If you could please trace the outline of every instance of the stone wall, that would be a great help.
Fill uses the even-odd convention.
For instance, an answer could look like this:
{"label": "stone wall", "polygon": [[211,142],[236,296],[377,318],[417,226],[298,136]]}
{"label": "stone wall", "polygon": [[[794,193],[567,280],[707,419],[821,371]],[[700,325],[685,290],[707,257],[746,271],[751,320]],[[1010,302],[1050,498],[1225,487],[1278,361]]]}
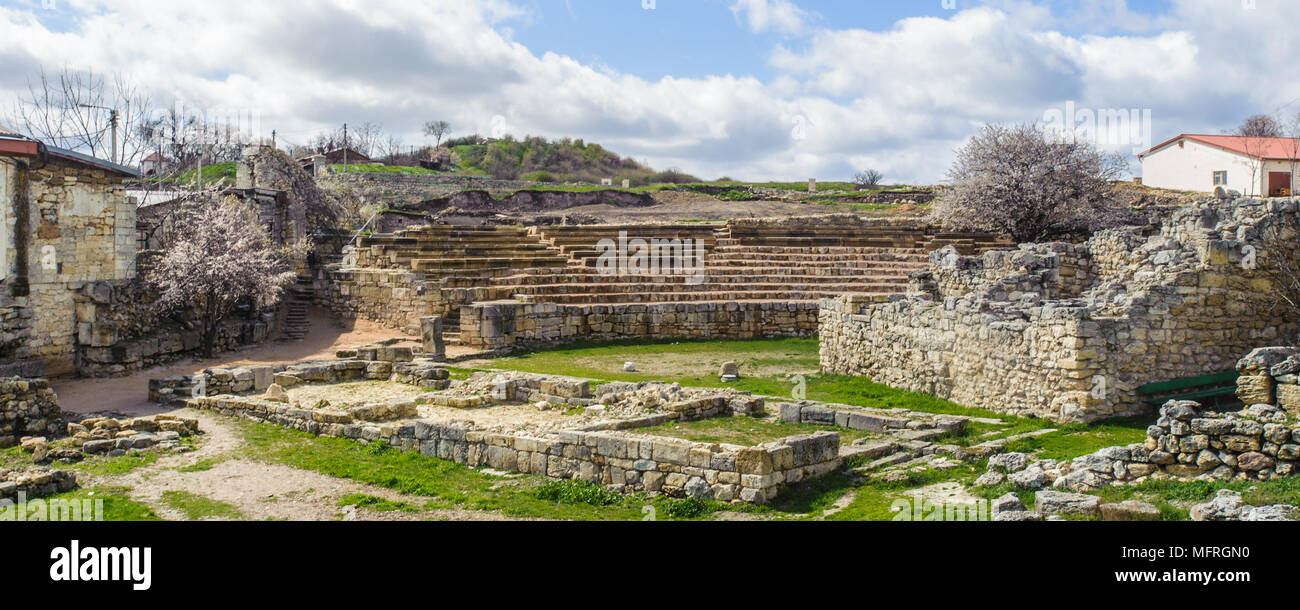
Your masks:
{"label": "stone wall", "polygon": [[46,379],[15,378],[0,379],[0,448],[15,446],[23,437],[34,436],[52,436],[61,432],[63,414],[55,394]]}
{"label": "stone wall", "polygon": [[[976,485],[996,485],[1006,481],[1018,488],[1030,490],[1052,487],[1080,492],[1095,491],[1110,485],[1139,483],[1148,480],[1178,480],[1263,481],[1297,475],[1300,464],[1300,420],[1269,404],[1254,405],[1239,412],[1220,413],[1206,410],[1195,401],[1171,401],[1160,408],[1158,421],[1148,429],[1146,442],[1124,446],[1108,447],[1066,462],[1051,460],[1030,461],[1024,454],[1002,454],[989,459],[990,472],[976,480]],[[1004,476],[999,470],[1010,471]]]}
{"label": "stone wall", "polygon": [[182,375],[150,380],[148,388],[150,402],[167,405],[182,405],[191,398],[209,396],[267,391],[273,385],[289,388],[302,384],[333,383],[366,380],[390,381],[418,386],[430,390],[443,390],[449,385],[447,369],[428,360],[415,358],[409,348],[368,347],[356,350],[352,357],[333,360],[285,364],[207,369],[194,375]]}
{"label": "stone wall", "polygon": [[491,350],[530,349],[579,341],[605,341],[631,339],[740,339],[766,337],[811,336],[817,328],[817,304],[768,302],[682,303],[598,305],[563,305],[514,301],[499,301],[472,304],[461,309],[461,345]]}
{"label": "stone wall", "polygon": [[51,156],[44,167],[11,173],[22,174],[23,187],[10,190],[21,195],[5,203],[4,221],[14,229],[4,231],[7,269],[4,269],[8,309],[27,307],[30,311],[31,332],[21,340],[25,345],[17,358],[35,358],[45,361],[50,375],[74,371],[77,327],[75,294],[85,282],[128,279],[134,275],[136,207],[126,199],[120,174]]}
{"label": "stone wall", "polygon": [[[11,520],[23,520],[32,519],[31,515],[25,515],[21,518],[14,514],[14,505],[33,499],[73,490],[78,486],[75,472],[67,470],[42,468],[37,468],[24,471],[9,471],[0,469],[0,521]],[[79,510],[69,514],[83,515],[83,511]],[[87,519],[91,516],[88,510],[84,514]]]}
{"label": "stone wall", "polygon": [[1006,293],[1006,300],[1018,301],[1021,296],[1032,293],[1046,299],[1074,298],[1080,295],[1092,282],[1096,275],[1091,253],[1085,245],[1062,243],[1024,244],[1019,250],[995,250],[986,252],[980,256],[960,256],[955,248],[950,246],[930,253],[929,270],[912,274],[909,285],[909,293],[928,293],[938,298],[964,295],[983,287],[994,286]]}
{"label": "stone wall", "polygon": [[[965,405],[1065,421],[1085,421],[1146,412],[1137,388],[1149,383],[1231,370],[1243,352],[1297,332],[1295,321],[1285,317],[1263,272],[1270,256],[1258,238],[1261,221],[1297,213],[1295,200],[1242,200],[1222,205],[1216,199],[1178,210],[1157,235],[1145,236],[1139,228],[1100,232],[1081,248],[1063,245],[1030,245],[1008,255],[972,260],[957,258],[956,271],[944,264],[952,261],[951,253],[933,256],[929,277],[919,277],[913,294],[868,298],[849,297],[822,301],[820,331],[823,372],[868,376],[879,383],[940,396]],[[1088,287],[1079,291],[1080,278],[1088,278]]]}
{"label": "stone wall", "polygon": [[1265,404],[1275,405],[1294,416],[1300,417],[1300,347],[1270,347],[1254,350],[1239,362],[1236,369],[1242,374],[1238,379],[1238,398],[1246,405]]}
{"label": "stone wall", "polygon": [[[166,364],[197,353],[202,347],[202,333],[196,325],[158,316],[153,304],[156,295],[141,281],[85,282],[73,294],[77,321],[76,352],[76,367],[79,374],[90,377],[118,376],[159,365]],[[224,321],[217,334],[214,349],[219,352],[264,342],[274,329],[276,317],[273,310],[268,310],[249,318],[236,315]]]}
{"label": "stone wall", "polygon": [[406,271],[352,268],[342,269],[332,267],[319,270],[313,298],[315,303],[329,309],[337,315],[367,319],[387,327],[413,334],[420,333],[420,318],[436,315],[446,317],[453,307],[459,308],[466,301],[449,303],[442,296],[443,291],[437,284],[426,282],[423,275]]}

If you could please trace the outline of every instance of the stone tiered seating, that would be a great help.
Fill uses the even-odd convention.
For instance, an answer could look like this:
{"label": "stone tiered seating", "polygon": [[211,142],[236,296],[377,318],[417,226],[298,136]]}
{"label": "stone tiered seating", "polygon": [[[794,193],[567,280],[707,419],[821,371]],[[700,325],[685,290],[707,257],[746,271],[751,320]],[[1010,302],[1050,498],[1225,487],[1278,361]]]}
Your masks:
{"label": "stone tiered seating", "polygon": [[517,270],[554,266],[565,267],[569,259],[520,227],[467,227],[433,226],[413,229],[393,234],[372,235],[361,239],[358,245],[358,267],[409,270],[434,276],[454,275],[472,270],[475,274],[502,275]]}
{"label": "stone tiered seating", "polygon": [[598,242],[607,239],[617,241],[621,233],[626,232],[628,239],[657,240],[690,240],[703,243],[706,251],[711,251],[716,243],[716,225],[700,223],[687,224],[593,225],[573,225],[538,227],[531,229],[533,233],[563,254],[587,266],[594,266],[599,253]]}
{"label": "stone tiered seating", "polygon": [[[632,304],[763,301],[806,302],[847,293],[888,294],[906,290],[909,273],[926,268],[929,252],[950,244],[966,255],[1012,246],[985,234],[940,233],[922,228],[831,225],[766,224],[743,221],[724,225],[702,223],[520,227],[421,227],[389,235],[373,235],[358,241],[357,267],[409,271],[440,289],[432,291],[444,304],[446,330],[450,337],[459,331],[459,305],[508,299],[561,304]],[[601,239],[618,240],[621,232],[630,240],[690,240],[703,245],[705,254],[702,265],[687,251],[681,265],[664,272],[602,273],[597,264]]]}
{"label": "stone tiered seating", "polygon": [[878,248],[936,250],[952,244],[962,255],[972,255],[989,249],[1014,247],[1014,243],[983,233],[936,232],[928,229],[884,228],[870,228],[854,226],[821,226],[797,227],[746,225],[739,226],[729,225],[725,237],[719,239],[718,246],[742,245],[756,247],[789,248]]}

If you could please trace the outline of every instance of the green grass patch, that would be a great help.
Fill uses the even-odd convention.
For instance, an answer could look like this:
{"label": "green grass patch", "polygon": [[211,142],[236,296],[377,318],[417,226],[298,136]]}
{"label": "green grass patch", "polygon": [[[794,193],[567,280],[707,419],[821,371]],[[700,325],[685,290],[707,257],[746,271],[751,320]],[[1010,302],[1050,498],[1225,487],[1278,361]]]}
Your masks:
{"label": "green grass patch", "polygon": [[218,464],[225,460],[219,459],[204,459],[192,464],[175,468],[179,472],[186,473],[203,472],[211,470]]}
{"label": "green grass patch", "polygon": [[233,505],[189,492],[176,490],[169,490],[162,493],[162,501],[185,514],[188,519],[196,521],[212,518],[228,520],[238,520],[244,518],[244,514]]}
{"label": "green grass patch", "polygon": [[386,174],[409,175],[444,175],[449,173],[420,167],[359,164],[348,164],[345,171],[344,164],[332,164],[328,166],[331,173],[338,174],[346,173],[365,174]]}
{"label": "green grass patch", "polygon": [[[202,181],[205,186],[209,186],[221,181],[232,185],[236,179],[237,169],[237,162],[227,162],[202,166]],[[182,173],[176,178],[164,181],[185,185],[196,184],[199,178],[199,172],[197,168]]]}
{"label": "green grass patch", "polygon": [[336,504],[341,507],[352,506],[379,512],[404,512],[411,513],[420,512],[419,508],[407,502],[390,500],[367,494],[356,493],[343,496]]}
{"label": "green grass patch", "polygon": [[1041,459],[1067,460],[1094,452],[1107,447],[1128,445],[1145,441],[1147,427],[1155,421],[1150,418],[1118,418],[1090,424],[1070,424],[1062,426],[1056,431],[1044,435],[1016,440],[1007,444],[1005,451],[1030,453]]}
{"label": "green grass patch", "polygon": [[56,468],[66,468],[89,474],[108,476],[113,476],[125,474],[139,468],[153,464],[157,461],[159,455],[155,452],[137,451],[130,451],[125,455],[115,458],[100,458],[88,459],[81,462],[68,465],[60,464],[55,464]]}
{"label": "green grass patch", "polygon": [[569,504],[585,504],[597,507],[604,507],[623,503],[625,499],[622,495],[610,491],[600,484],[585,481],[571,480],[551,481],[544,484],[536,490],[537,497],[546,501]]}
{"label": "green grass patch", "polygon": [[158,521],[162,520],[146,505],[133,500],[128,496],[129,489],[124,487],[106,486],[77,489],[40,499],[48,506],[50,502],[57,501],[75,503],[85,508],[83,501],[89,501],[90,513],[83,512],[81,517],[84,522],[95,519],[96,502],[101,502],[102,512],[100,516],[103,521],[113,522],[134,521]]}
{"label": "green grass patch", "polygon": [[892,521],[896,516],[895,503],[901,500],[914,501],[914,497],[906,493],[911,490],[950,481],[966,482],[978,475],[974,466],[962,465],[956,468],[945,470],[928,469],[917,472],[908,472],[905,479],[898,481],[869,481],[857,488],[855,498],[843,509],[827,517],[827,520],[840,521]]}
{"label": "green grass patch", "polygon": [[[817,339],[786,338],[727,341],[682,341],[622,342],[598,344],[578,344],[512,357],[489,360],[484,367],[535,373],[573,376],[601,381],[647,381],[678,382],[685,386],[710,388],[727,387],[760,395],[791,400],[796,388],[796,375],[803,377],[805,396],[810,400],[885,409],[902,408],[932,413],[998,419],[1015,424],[1020,432],[1050,427],[1049,421],[1003,415],[989,410],[964,407],[946,400],[920,393],[903,391],[873,382],[869,378],[815,373],[820,367],[819,343]],[[742,377],[738,382],[722,383],[713,364],[729,360],[739,364]],[[637,363],[639,372],[627,374],[622,367],[627,360]]]}
{"label": "green grass patch", "polygon": [[357,481],[432,500],[430,508],[456,507],[473,510],[498,511],[511,517],[586,520],[640,520],[640,507],[627,504],[596,506],[585,503],[569,504],[541,498],[534,492],[547,481],[534,475],[505,478],[488,474],[451,462],[414,453],[370,446],[346,439],[315,437],[305,433],[268,424],[237,422],[247,443],[247,455],[252,458]]}
{"label": "green grass patch", "polygon": [[696,442],[729,444],[751,446],[796,435],[827,431],[839,432],[842,444],[848,444],[857,439],[874,436],[868,432],[850,429],[745,417],[715,418],[686,422],[671,422],[648,428],[637,429],[638,433],[679,438]]}

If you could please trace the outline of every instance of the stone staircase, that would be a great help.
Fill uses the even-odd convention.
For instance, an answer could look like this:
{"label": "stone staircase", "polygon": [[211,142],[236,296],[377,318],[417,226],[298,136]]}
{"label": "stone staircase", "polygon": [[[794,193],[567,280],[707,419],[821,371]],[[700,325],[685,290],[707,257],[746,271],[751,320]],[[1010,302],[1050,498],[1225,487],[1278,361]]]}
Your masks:
{"label": "stone staircase", "polygon": [[303,341],[310,329],[310,323],[308,317],[308,310],[314,295],[313,280],[309,277],[299,276],[295,284],[288,289],[285,303],[286,311],[280,342]]}

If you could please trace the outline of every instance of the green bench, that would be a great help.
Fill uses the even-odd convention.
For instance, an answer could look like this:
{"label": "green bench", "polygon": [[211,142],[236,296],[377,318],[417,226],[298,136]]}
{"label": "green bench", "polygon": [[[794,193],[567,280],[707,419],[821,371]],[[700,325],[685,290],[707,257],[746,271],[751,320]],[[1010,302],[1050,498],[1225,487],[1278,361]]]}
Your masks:
{"label": "green bench", "polygon": [[1138,388],[1138,395],[1148,397],[1143,399],[1144,403],[1159,407],[1171,400],[1192,400],[1200,402],[1212,401],[1216,408],[1236,400],[1237,381],[1240,373],[1233,371],[1195,377],[1183,378],[1144,385]]}

